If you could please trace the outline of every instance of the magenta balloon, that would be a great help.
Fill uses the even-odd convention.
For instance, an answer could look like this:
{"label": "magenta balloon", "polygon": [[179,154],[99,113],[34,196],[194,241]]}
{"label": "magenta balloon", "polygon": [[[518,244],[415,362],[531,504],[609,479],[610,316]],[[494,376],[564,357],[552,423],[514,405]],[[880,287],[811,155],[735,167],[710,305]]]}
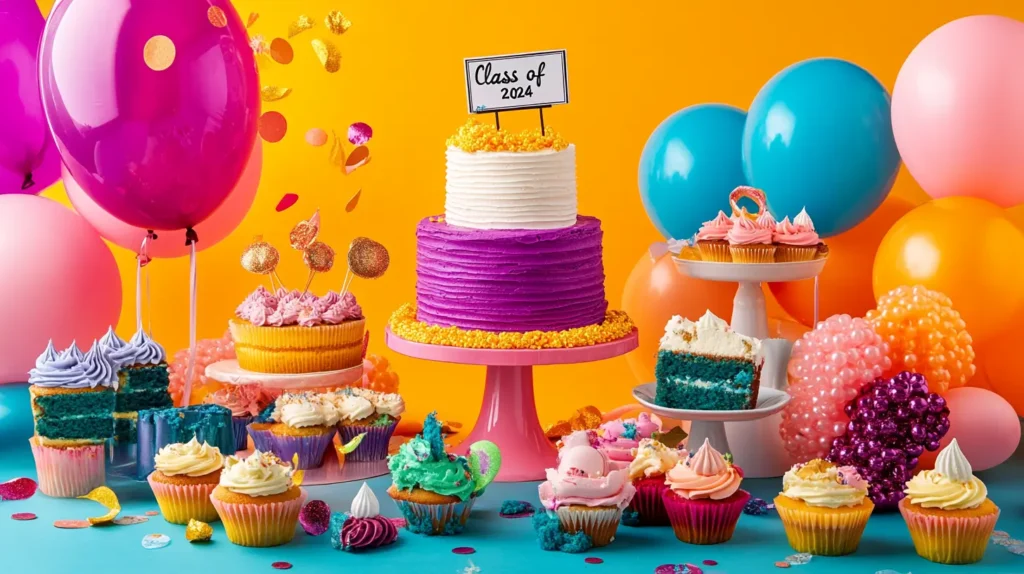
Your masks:
{"label": "magenta balloon", "polygon": [[4,0],[0,5],[0,194],[24,193],[37,194],[57,180],[60,167],[58,154],[48,129],[39,92],[37,53],[44,26],[44,18],[34,0]]}
{"label": "magenta balloon", "polygon": [[[56,4],[44,30],[40,56],[40,73],[43,102],[51,130],[69,172],[88,195],[108,213],[136,227],[163,230],[185,229],[203,222],[228,197],[243,173],[255,140],[260,104],[257,70],[244,25],[229,0],[62,0]],[[216,7],[226,16],[226,25],[218,28],[207,14]]]}

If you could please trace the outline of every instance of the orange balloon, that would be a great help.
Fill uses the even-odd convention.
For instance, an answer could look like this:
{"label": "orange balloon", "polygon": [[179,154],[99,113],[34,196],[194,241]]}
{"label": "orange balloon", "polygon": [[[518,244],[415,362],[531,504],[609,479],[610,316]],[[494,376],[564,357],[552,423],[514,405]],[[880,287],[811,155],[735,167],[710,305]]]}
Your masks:
{"label": "orange balloon", "polygon": [[[903,216],[912,210],[918,203],[900,196],[890,195],[874,213],[851,230],[827,239],[829,250],[829,259],[819,278],[819,321],[836,314],[846,314],[859,318],[875,306],[875,298],[872,292],[872,271],[876,251],[887,231]],[[802,324],[812,325],[814,318],[814,280],[783,283],[770,283],[769,288],[783,309]]]}
{"label": "orange balloon", "polygon": [[695,321],[708,310],[728,321],[731,316],[732,303],[737,289],[735,284],[694,279],[680,272],[669,254],[655,260],[650,253],[644,252],[627,279],[623,292],[622,307],[629,315],[641,333],[639,347],[627,355],[627,360],[637,380],[642,383],[654,381],[654,371],[659,342],[668,321],[673,315],[680,315]]}
{"label": "orange balloon", "polygon": [[977,198],[949,197],[929,202],[916,208],[901,218],[885,236],[878,248],[873,267],[873,292],[877,297],[901,286],[918,284],[947,295],[966,323],[968,330],[976,341],[983,342],[1009,326],[1014,316],[1024,305],[1024,269],[1016,262],[1024,251],[1024,235],[995,204]]}

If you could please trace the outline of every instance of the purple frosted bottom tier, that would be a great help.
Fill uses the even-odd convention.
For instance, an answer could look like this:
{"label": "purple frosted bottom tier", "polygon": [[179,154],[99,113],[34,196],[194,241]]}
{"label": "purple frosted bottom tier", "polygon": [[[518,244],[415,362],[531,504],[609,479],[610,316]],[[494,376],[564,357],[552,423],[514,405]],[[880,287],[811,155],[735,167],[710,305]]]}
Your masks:
{"label": "purple frosted bottom tier", "polygon": [[434,217],[422,220],[417,227],[417,319],[428,324],[498,332],[557,331],[597,324],[604,320],[608,304],[605,298],[602,252],[602,232],[598,218],[580,216],[572,227],[548,230],[481,230],[450,226]]}

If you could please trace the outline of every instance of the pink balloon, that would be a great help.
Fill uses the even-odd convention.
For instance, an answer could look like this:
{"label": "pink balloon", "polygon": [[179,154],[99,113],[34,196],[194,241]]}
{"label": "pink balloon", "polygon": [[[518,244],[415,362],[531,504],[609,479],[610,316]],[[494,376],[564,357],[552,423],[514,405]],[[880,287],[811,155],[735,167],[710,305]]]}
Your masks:
{"label": "pink balloon", "polygon": [[72,211],[49,199],[30,195],[1,195],[0,200],[0,301],[0,383],[27,381],[27,373],[51,338],[56,348],[66,348],[74,339],[84,348],[103,335],[108,326],[117,324],[121,307],[121,278],[111,251],[92,227]]}
{"label": "pink balloon", "polygon": [[[194,228],[199,238],[197,249],[202,250],[217,244],[237,228],[253,204],[259,184],[262,167],[262,144],[257,140],[239,182],[223,204],[207,219]],[[103,237],[122,247],[137,253],[148,230],[129,225],[105,211],[76,183],[65,167],[61,172],[66,192],[73,206]],[[189,251],[183,239],[170,233],[158,233],[158,239],[148,244],[149,256],[156,258],[173,258],[187,255]]]}
{"label": "pink balloon", "polygon": [[1024,58],[1024,23],[1003,16],[981,15],[959,19],[942,26],[923,39],[911,53],[900,70],[893,90],[891,111],[894,135],[901,156],[915,180],[931,197],[966,196],[982,198],[1006,208],[1024,202],[1024,165],[1018,152],[1024,148],[1024,78],[1020,71],[1020,63]]}
{"label": "pink balloon", "polygon": [[[1020,421],[1011,405],[997,394],[985,389],[974,387],[960,387],[949,390],[943,395],[949,408],[950,431],[940,440],[943,448],[955,438],[975,472],[992,468],[1008,460],[1014,453],[1021,439]],[[921,469],[933,468],[938,451],[925,453],[921,459]]]}

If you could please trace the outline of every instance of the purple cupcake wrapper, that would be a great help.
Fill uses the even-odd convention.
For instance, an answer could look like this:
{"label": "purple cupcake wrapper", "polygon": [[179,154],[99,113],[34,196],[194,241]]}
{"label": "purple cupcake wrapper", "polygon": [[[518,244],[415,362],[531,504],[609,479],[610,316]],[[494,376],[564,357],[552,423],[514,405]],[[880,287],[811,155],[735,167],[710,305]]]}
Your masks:
{"label": "purple cupcake wrapper", "polygon": [[328,434],[309,436],[298,436],[270,435],[271,451],[284,462],[291,462],[296,454],[298,454],[297,470],[306,470],[320,467],[325,453],[332,444],[336,431],[332,428]]}
{"label": "purple cupcake wrapper", "polygon": [[252,428],[250,423],[246,428],[248,434],[253,440],[254,448],[263,452],[272,452],[272,434],[270,430],[257,430]]}
{"label": "purple cupcake wrapper", "polygon": [[235,448],[236,452],[246,450],[248,446],[248,437],[247,428],[249,424],[255,417],[249,416],[244,417],[232,417],[233,434],[235,442]]}
{"label": "purple cupcake wrapper", "polygon": [[343,445],[360,434],[367,433],[359,446],[352,452],[345,455],[346,461],[355,462],[363,462],[383,460],[387,457],[390,440],[397,426],[398,421],[396,420],[390,425],[385,427],[377,426],[351,426],[343,425],[339,427],[339,431]]}

